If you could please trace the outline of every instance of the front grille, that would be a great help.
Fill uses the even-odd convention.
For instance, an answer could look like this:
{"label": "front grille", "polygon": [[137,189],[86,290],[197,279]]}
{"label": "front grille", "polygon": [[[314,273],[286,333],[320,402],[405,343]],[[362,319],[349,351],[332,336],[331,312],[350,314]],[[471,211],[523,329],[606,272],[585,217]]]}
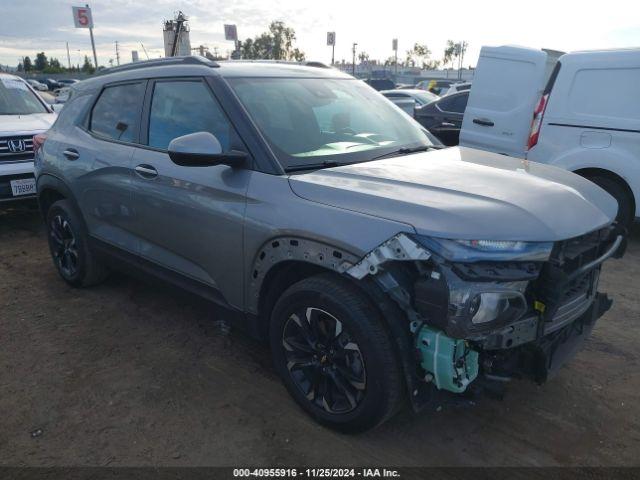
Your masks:
{"label": "front grille", "polygon": [[33,158],[33,135],[19,135],[17,136],[6,136],[0,138],[0,163],[4,163],[22,161]]}
{"label": "front grille", "polygon": [[545,305],[543,317],[544,322],[543,333],[547,334],[557,330],[579,317],[588,309],[595,297],[600,269],[600,264],[575,278],[571,278],[573,273],[578,271],[581,267],[597,259],[605,252],[615,238],[613,234],[613,228],[608,227],[597,231],[561,242],[555,245],[549,261],[544,264],[541,275],[535,283],[532,294],[535,300]]}

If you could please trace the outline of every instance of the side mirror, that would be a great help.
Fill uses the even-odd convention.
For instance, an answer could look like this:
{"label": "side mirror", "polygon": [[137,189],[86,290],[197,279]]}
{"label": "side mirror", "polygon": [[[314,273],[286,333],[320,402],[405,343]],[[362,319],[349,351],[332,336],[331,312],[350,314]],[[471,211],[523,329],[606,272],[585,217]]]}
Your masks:
{"label": "side mirror", "polygon": [[214,135],[208,132],[197,132],[172,139],[168,147],[168,153],[171,160],[176,164],[182,166],[199,167],[221,165],[227,165],[233,167],[239,167],[244,163],[247,157],[246,153],[238,151],[222,152],[222,148],[220,143]]}

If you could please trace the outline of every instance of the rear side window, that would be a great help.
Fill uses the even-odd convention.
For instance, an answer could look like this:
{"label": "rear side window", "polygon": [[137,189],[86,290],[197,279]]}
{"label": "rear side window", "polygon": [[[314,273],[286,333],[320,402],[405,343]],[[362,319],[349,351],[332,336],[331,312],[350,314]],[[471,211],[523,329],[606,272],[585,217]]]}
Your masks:
{"label": "rear side window", "polygon": [[101,136],[124,142],[136,142],[145,87],[145,82],[135,83],[111,86],[104,89],[93,108],[91,117],[90,130]]}
{"label": "rear side window", "polygon": [[467,105],[468,99],[468,93],[464,93],[466,94],[448,96],[443,99],[439,104],[440,109],[447,112],[458,113],[464,113]]}
{"label": "rear side window", "polygon": [[206,85],[200,81],[185,81],[165,81],[157,82],[154,88],[149,119],[148,142],[149,146],[166,150],[170,142],[177,137],[198,132],[210,132],[217,138],[225,152],[230,150],[235,142],[235,133],[228,119]]}

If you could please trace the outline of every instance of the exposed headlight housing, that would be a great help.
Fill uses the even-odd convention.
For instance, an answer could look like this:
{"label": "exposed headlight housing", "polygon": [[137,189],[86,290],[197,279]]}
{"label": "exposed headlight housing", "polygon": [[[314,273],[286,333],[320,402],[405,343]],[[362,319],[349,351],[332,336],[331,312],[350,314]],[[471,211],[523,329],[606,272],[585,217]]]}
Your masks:
{"label": "exposed headlight housing", "polygon": [[468,263],[483,261],[547,261],[553,248],[553,242],[534,242],[490,240],[454,240],[417,235],[413,238],[430,251],[448,261]]}

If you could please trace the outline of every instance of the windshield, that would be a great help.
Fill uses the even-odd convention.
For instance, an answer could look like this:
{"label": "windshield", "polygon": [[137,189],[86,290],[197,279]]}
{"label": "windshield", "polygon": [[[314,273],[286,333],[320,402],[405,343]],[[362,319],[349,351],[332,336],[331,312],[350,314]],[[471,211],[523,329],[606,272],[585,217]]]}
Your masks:
{"label": "windshield", "polygon": [[0,78],[0,115],[24,115],[38,113],[48,113],[46,109],[42,103],[23,81],[13,78]]}
{"label": "windshield", "polygon": [[418,124],[381,95],[359,80],[349,79],[279,78],[230,78],[232,87],[272,148],[285,169],[310,165],[320,165],[327,162],[342,164],[369,161],[379,156],[399,149],[433,145],[432,136]]}

